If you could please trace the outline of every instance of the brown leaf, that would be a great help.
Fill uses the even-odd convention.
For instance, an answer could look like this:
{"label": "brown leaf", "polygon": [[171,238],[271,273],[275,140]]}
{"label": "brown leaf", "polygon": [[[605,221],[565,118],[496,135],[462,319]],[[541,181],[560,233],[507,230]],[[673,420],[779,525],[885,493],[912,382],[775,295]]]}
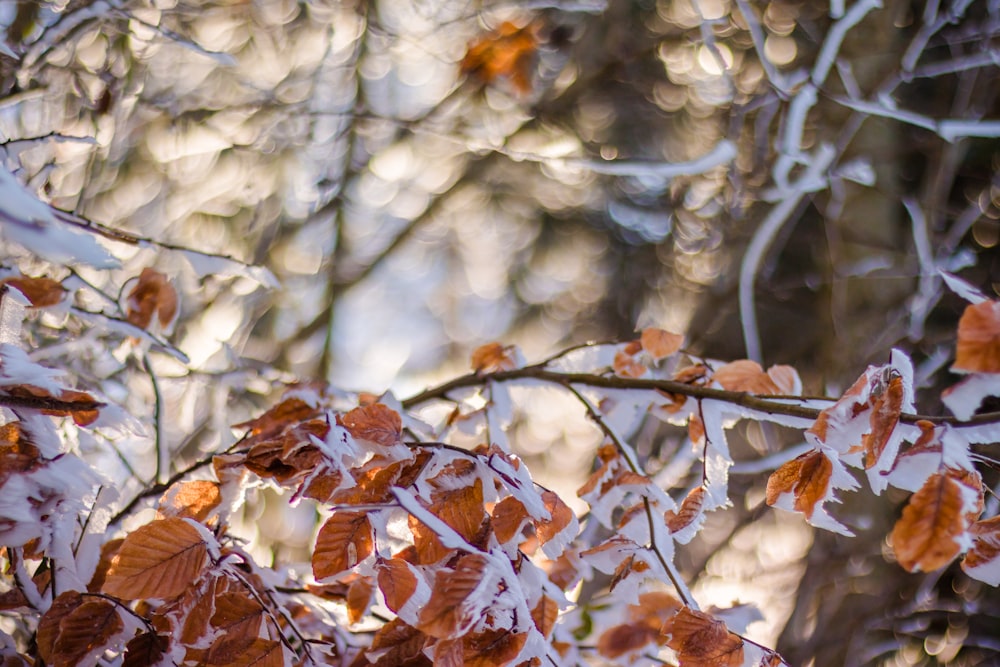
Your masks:
{"label": "brown leaf", "polygon": [[123,630],[124,625],[113,603],[103,599],[83,599],[79,593],[69,592],[61,594],[40,622],[38,642],[39,652],[48,664],[57,667],[71,667],[77,665],[92,652],[99,651],[110,639]]}
{"label": "brown leaf", "polygon": [[684,339],[683,335],[674,333],[661,329],[649,327],[642,330],[640,340],[642,349],[656,361],[660,360],[673,354],[679,350],[683,343]]}
{"label": "brown leaf", "polygon": [[991,373],[1000,373],[1000,301],[985,301],[977,304],[971,304],[966,307],[958,325],[956,358],[952,369],[957,371]]}
{"label": "brown leaf", "polygon": [[756,362],[744,359],[725,364],[714,372],[711,378],[725,389],[731,391],[763,395],[774,395],[782,393],[778,386],[768,373],[765,373],[761,366]]}
{"label": "brown leaf", "polygon": [[236,424],[232,428],[243,429],[248,429],[252,435],[276,435],[292,424],[314,418],[319,415],[321,411],[295,396],[282,401],[268,410],[258,418]]}
{"label": "brown leaf", "polygon": [[362,651],[352,667],[366,667],[370,664],[382,667],[431,667],[432,662],[422,651],[429,638],[425,634],[396,618],[382,626],[374,635],[369,649]]}
{"label": "brown leaf", "polygon": [[462,73],[477,76],[484,84],[492,84],[499,78],[508,78],[520,94],[528,94],[532,89],[531,75],[538,43],[535,25],[520,27],[511,22],[504,22],[498,29],[483,36],[468,46],[467,52],[460,65]]}
{"label": "brown leaf", "polygon": [[629,378],[639,378],[646,374],[648,369],[636,356],[642,349],[642,345],[640,341],[636,340],[623,345],[616,352],[613,361],[612,368],[617,376]]}
{"label": "brown leaf", "polygon": [[505,544],[516,537],[520,537],[523,526],[531,520],[523,504],[513,496],[507,496],[494,506],[491,516],[491,525],[499,543]]}
{"label": "brown leaf", "polygon": [[652,627],[642,622],[616,625],[603,632],[598,639],[597,650],[604,657],[613,660],[631,652],[636,651],[658,640],[660,635],[659,627]]}
{"label": "brown leaf", "polygon": [[22,276],[4,279],[0,284],[8,284],[15,288],[23,294],[34,308],[43,308],[59,304],[65,296],[67,291],[58,281],[45,277],[32,277]]}
{"label": "brown leaf", "polygon": [[165,599],[179,595],[200,577],[207,562],[208,546],[197,529],[182,518],[165,518],[145,525],[127,535],[118,553],[114,558],[103,589],[104,593],[126,600],[150,598]]}
{"label": "brown leaf", "polygon": [[670,637],[666,644],[678,654],[679,664],[683,667],[742,667],[744,654],[744,643],[742,638],[729,631],[724,623],[707,614],[684,607],[663,625],[662,632]]}
{"label": "brown leaf", "polygon": [[704,501],[705,491],[703,486],[698,486],[691,491],[685,498],[676,512],[668,510],[665,514],[665,519],[668,527],[671,533],[675,533],[687,527],[701,514]]}
{"label": "brown leaf", "polygon": [[[475,542],[487,517],[483,504],[482,480],[477,477],[473,485],[447,490],[437,491],[432,494],[432,503],[427,509],[447,524],[468,541]],[[436,563],[449,554],[451,550],[443,546],[435,533],[425,526],[415,517],[410,514],[409,525],[414,538],[414,543],[422,565]]]}
{"label": "brown leaf", "polygon": [[164,493],[159,502],[159,512],[161,516],[168,517],[189,518],[203,523],[221,503],[221,495],[218,483],[205,480],[193,480],[195,481],[179,482],[174,484]]}
{"label": "brown leaf", "polygon": [[525,633],[514,634],[508,630],[500,629],[494,629],[471,635],[467,635],[462,638],[463,651],[462,658],[464,667],[502,667],[511,663],[520,653],[529,636]]}
{"label": "brown leaf", "polygon": [[862,436],[862,444],[865,454],[865,469],[872,468],[878,461],[889,440],[901,414],[903,397],[903,384],[902,377],[898,375],[893,375],[881,393],[872,395],[870,402],[872,406],[870,417],[871,431]]}
{"label": "brown leaf", "polygon": [[226,662],[206,662],[207,665],[224,667],[284,667],[286,663],[281,642],[262,638],[255,638],[247,648],[231,660],[226,655]]}
{"label": "brown leaf", "polygon": [[123,667],[152,667],[159,664],[169,645],[168,637],[151,632],[144,632],[134,637],[126,644]]}
{"label": "brown leaf", "polygon": [[545,506],[551,515],[551,519],[547,521],[535,521],[536,534],[541,544],[545,544],[554,538],[567,527],[575,516],[572,510],[558,495],[551,491],[544,491],[541,496]]}
{"label": "brown leaf", "polygon": [[480,346],[474,350],[471,356],[471,365],[476,374],[484,374],[515,369],[517,365],[514,346],[504,346],[498,342],[492,342]]}
{"label": "brown leaf", "polygon": [[369,607],[375,589],[374,585],[368,577],[358,577],[349,586],[346,598],[348,615],[348,619],[351,624],[359,622]]}
{"label": "brown leaf", "polygon": [[312,557],[313,573],[318,581],[347,571],[369,556],[373,547],[373,536],[372,527],[365,512],[356,511],[338,511],[333,514],[320,529]]}
{"label": "brown leaf", "polygon": [[392,558],[380,562],[377,579],[378,585],[383,594],[386,606],[394,613],[398,613],[417,589],[419,582],[415,573],[405,561],[399,558]]}
{"label": "brown leaf", "polygon": [[967,529],[967,519],[964,513],[964,503],[959,483],[946,473],[939,473],[931,476],[909,500],[891,534],[890,541],[900,565],[908,571],[933,571],[949,563],[960,552],[960,545],[957,540]]}
{"label": "brown leaf", "polygon": [[354,438],[371,442],[385,446],[395,445],[401,441],[402,423],[400,415],[394,410],[381,403],[376,403],[368,406],[356,408],[341,416],[338,420],[350,433]]}
{"label": "brown leaf", "polygon": [[100,558],[91,581],[88,584],[88,592],[99,592],[102,588],[114,557],[118,552],[125,539],[121,538],[116,538],[109,541],[102,545],[100,554]]}
{"label": "brown leaf", "polygon": [[769,506],[773,506],[782,494],[790,492],[795,498],[794,509],[811,518],[817,505],[827,494],[833,470],[833,463],[818,448],[801,455],[779,467],[769,478],[766,491],[766,501]]}
{"label": "brown leaf", "polygon": [[217,638],[209,649],[207,662],[225,664],[233,660],[250,646],[258,636],[265,614],[264,608],[245,591],[227,591],[216,595],[214,611],[208,623],[218,630]]}
{"label": "brown leaf", "polygon": [[457,562],[453,571],[438,570],[430,599],[420,614],[419,621],[416,627],[428,635],[442,639],[454,637],[459,632],[466,621],[463,605],[482,582],[488,562],[484,556],[475,553],[463,555]]}
{"label": "brown leaf", "polygon": [[557,602],[544,594],[530,614],[537,630],[547,639],[551,638],[552,633],[559,613],[559,606]]}
{"label": "brown leaf", "polygon": [[126,318],[128,322],[142,329],[148,329],[155,313],[161,327],[167,327],[174,319],[177,313],[178,301],[177,293],[164,274],[148,267],[143,269],[135,286],[129,293],[127,299],[127,311]]}
{"label": "brown leaf", "polygon": [[[961,564],[963,569],[967,572],[993,563],[1000,555],[1000,515],[991,518],[976,522],[970,527],[969,531],[973,541],[973,546],[966,554]],[[990,581],[991,584],[996,585],[996,583]]]}

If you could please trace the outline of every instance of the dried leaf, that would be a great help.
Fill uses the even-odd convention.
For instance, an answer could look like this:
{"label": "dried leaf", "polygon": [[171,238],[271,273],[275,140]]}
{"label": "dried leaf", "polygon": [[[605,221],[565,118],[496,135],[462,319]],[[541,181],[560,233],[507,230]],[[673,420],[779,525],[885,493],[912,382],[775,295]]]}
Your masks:
{"label": "dried leaf", "polygon": [[683,343],[684,339],[683,335],[656,328],[644,328],[641,333],[640,342],[643,350],[648,354],[656,361],[660,360],[673,354],[679,350]]}
{"label": "dried leaf", "polygon": [[451,638],[460,634],[468,620],[465,615],[464,603],[482,583],[489,562],[484,556],[477,554],[467,554],[460,557],[452,571],[442,570],[438,571],[430,600],[422,610],[416,627],[426,634],[441,639]]}
{"label": "dried leaf", "polygon": [[178,518],[165,518],[145,525],[127,535],[118,553],[114,558],[103,589],[104,593],[126,600],[151,598],[164,599],[178,596],[200,577],[207,562],[208,546],[197,529],[185,520]]}
{"label": "dried leaf", "polygon": [[554,539],[561,532],[568,527],[575,517],[574,512],[558,495],[551,491],[544,491],[542,495],[542,499],[551,516],[549,521],[535,521],[536,532],[539,542],[543,545]]}
{"label": "dried leaf", "polygon": [[961,564],[962,568],[969,576],[994,586],[1000,585],[1000,516],[976,522],[968,529],[973,542],[972,548],[966,554]]}
{"label": "dried leaf", "polygon": [[359,622],[370,605],[375,588],[375,586],[369,578],[360,576],[352,582],[348,589],[346,598],[348,615],[348,619],[351,624]]}
{"label": "dried leaf", "polygon": [[927,572],[935,570],[949,563],[961,551],[958,539],[968,527],[963,496],[959,483],[946,473],[939,473],[930,477],[919,491],[913,494],[891,533],[890,540],[898,561],[903,568],[910,572],[921,571]]}
{"label": "dried leaf", "polygon": [[516,355],[514,346],[504,346],[498,342],[492,342],[480,346],[474,350],[471,356],[471,365],[476,374],[485,374],[503,371],[512,370],[517,367]]}
{"label": "dried leaf", "polygon": [[1000,301],[984,301],[977,304],[971,304],[966,307],[958,324],[956,359],[952,367],[954,371],[988,373],[1000,373]]}
{"label": "dried leaf", "polygon": [[123,667],[152,667],[159,664],[169,645],[168,637],[154,632],[144,632],[134,637],[126,644]]}
{"label": "dried leaf", "polygon": [[236,424],[232,427],[239,429],[248,429],[251,435],[276,435],[292,424],[314,418],[319,415],[321,411],[297,397],[291,397],[282,401],[268,410],[258,418]]}
{"label": "dried leaf", "polygon": [[[3,391],[12,396],[26,398],[55,399],[61,402],[72,404],[72,407],[61,408],[63,407],[41,409],[42,414],[53,416],[70,416],[78,426],[88,426],[97,420],[99,416],[99,408],[103,405],[92,396],[84,392],[66,389],[61,390],[58,396],[54,396],[48,390],[31,385],[24,384],[4,387]],[[44,400],[39,405],[44,408]]]}
{"label": "dried leaf", "polygon": [[473,75],[486,84],[492,84],[499,78],[508,78],[520,94],[528,94],[532,89],[531,76],[538,43],[535,25],[520,27],[510,22],[504,22],[498,29],[481,37],[470,45],[460,65],[462,73]]}
{"label": "dried leaf", "polygon": [[467,667],[502,667],[511,663],[520,653],[526,642],[528,637],[527,633],[514,633],[504,629],[494,629],[471,635],[467,635],[461,639],[462,649],[462,666]]}
{"label": "dried leaf", "polygon": [[782,393],[778,386],[769,374],[764,372],[761,366],[756,362],[744,359],[725,364],[714,372],[712,379],[725,389],[731,391],[763,395],[774,395]]}
{"label": "dried leaf", "polygon": [[366,651],[362,651],[352,667],[366,667],[370,664],[382,667],[431,667],[432,662],[422,651],[429,638],[420,631],[396,618],[382,626],[373,637],[371,647]]}
{"label": "dried leaf", "polygon": [[167,490],[159,501],[159,512],[161,516],[168,517],[189,518],[199,522],[204,522],[220,504],[221,500],[220,488],[218,483],[206,480],[196,480],[176,483]]}
{"label": "dried leaf", "polygon": [[22,276],[4,279],[0,284],[7,284],[15,288],[23,294],[34,308],[42,308],[60,304],[68,291],[56,280],[45,277],[32,277]]}
{"label": "dried leaf", "polygon": [[884,450],[898,422],[902,410],[903,392],[903,381],[901,376],[895,374],[889,381],[884,390],[870,399],[872,410],[870,417],[871,430],[862,436],[862,444],[865,454],[865,468],[869,469],[876,465]]}
{"label": "dried leaf", "polygon": [[[483,505],[483,497],[482,480],[477,477],[473,485],[435,492],[428,510],[439,518],[470,542],[475,542],[487,517]],[[416,518],[411,515],[409,519],[409,525],[414,538],[414,542],[421,564],[431,564],[439,561],[452,552],[441,544],[436,535]]]}
{"label": "dried leaf", "polygon": [[376,403],[368,406],[356,408],[338,418],[338,422],[344,426],[354,438],[371,442],[385,446],[391,446],[400,442],[402,431],[402,421],[400,416],[396,411],[381,403]]}
{"label": "dried leaf", "polygon": [[544,594],[530,614],[537,630],[547,639],[551,638],[559,612],[559,606],[557,602]]}
{"label": "dried leaf", "polygon": [[808,519],[812,517],[817,505],[828,493],[834,464],[818,449],[814,449],[787,462],[777,469],[768,479],[766,494],[766,503],[772,507],[783,493],[792,493],[795,499],[794,509],[805,514]]}
{"label": "dried leaf", "polygon": [[416,575],[406,561],[397,558],[380,561],[377,579],[378,585],[384,596],[386,606],[396,614],[403,607],[417,589],[419,583]]}
{"label": "dried leaf", "polygon": [[640,341],[636,340],[628,343],[620,347],[616,352],[613,361],[612,368],[617,376],[629,378],[639,378],[645,375],[648,371],[647,367],[637,358],[638,353],[642,350],[642,345]]}
{"label": "dried leaf", "polygon": [[702,510],[704,503],[705,491],[703,486],[698,486],[689,493],[682,502],[676,513],[669,509],[665,514],[665,519],[668,527],[671,533],[677,533],[690,525],[702,514]]}
{"label": "dried leaf", "polygon": [[644,623],[628,623],[614,626],[603,632],[598,639],[597,649],[601,656],[613,660],[631,652],[637,651],[650,644],[658,641],[660,636],[659,627],[651,627]]}
{"label": "dried leaf", "polygon": [[670,637],[666,644],[678,654],[679,664],[684,667],[742,667],[744,659],[744,642],[742,638],[729,631],[724,623],[707,614],[684,607],[663,625],[662,632]]}
{"label": "dried leaf", "polygon": [[285,667],[285,658],[281,642],[262,638],[255,638],[252,643],[230,661],[227,656],[225,662],[207,662],[206,664],[211,666],[240,667]]}
{"label": "dried leaf", "polygon": [[494,533],[501,544],[505,544],[516,537],[520,537],[522,529],[526,523],[530,522],[530,518],[523,504],[513,496],[508,496],[494,506],[491,516],[491,523]]}
{"label": "dried leaf", "polygon": [[55,602],[40,623],[38,643],[39,651],[46,663],[58,667],[70,667],[81,664],[82,660],[93,652],[100,651],[110,639],[123,630],[124,626],[114,604],[108,600],[91,598],[84,601],[78,592],[69,592],[59,596],[63,603],[57,606]]}
{"label": "dried leaf", "polygon": [[210,648],[206,660],[210,663],[225,664],[234,660],[251,645],[258,636],[265,614],[264,608],[245,591],[226,591],[217,595],[215,599],[214,612],[209,621],[212,627],[217,629],[217,638]]}
{"label": "dried leaf", "polygon": [[333,514],[320,529],[312,557],[313,573],[318,581],[347,571],[369,556],[373,547],[373,533],[371,524],[365,512],[339,511]]}
{"label": "dried leaf", "polygon": [[161,328],[166,328],[172,323],[177,313],[178,305],[178,299],[176,291],[165,275],[149,267],[143,269],[135,286],[129,293],[127,299],[127,312],[126,317],[128,322],[144,330],[149,328],[155,314]]}

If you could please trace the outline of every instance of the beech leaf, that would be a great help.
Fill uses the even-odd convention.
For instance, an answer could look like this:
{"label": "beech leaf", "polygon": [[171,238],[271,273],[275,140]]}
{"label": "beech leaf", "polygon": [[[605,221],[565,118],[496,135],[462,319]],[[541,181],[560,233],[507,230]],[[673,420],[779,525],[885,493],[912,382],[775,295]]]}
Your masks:
{"label": "beech leaf", "polygon": [[345,572],[369,556],[373,547],[373,537],[371,523],[364,512],[346,511],[337,511],[324,524],[319,532],[312,558],[314,576],[319,580]]}
{"label": "beech leaf", "polygon": [[742,667],[744,660],[744,642],[742,638],[729,631],[724,622],[713,618],[708,614],[685,607],[663,625],[662,632],[670,637],[666,644],[677,652],[680,665],[684,667]]}
{"label": "beech leaf", "polygon": [[993,586],[1000,586],[1000,515],[974,523],[969,529],[973,542],[972,547],[966,554],[961,564],[962,569],[970,576]]}
{"label": "beech leaf", "polygon": [[952,370],[962,372],[1000,373],[1000,302],[991,300],[968,305],[965,309],[958,325],[956,356]]}
{"label": "beech leaf", "polygon": [[679,350],[684,341],[684,336],[661,329],[649,327],[642,330],[640,338],[640,342],[643,350],[655,360],[658,361],[673,354]]}
{"label": "beech leaf", "polygon": [[143,269],[136,284],[129,293],[127,299],[126,318],[128,322],[144,330],[149,329],[155,315],[161,328],[167,328],[173,321],[178,311],[178,299],[176,291],[165,275],[149,267]]}
{"label": "beech leaf", "polygon": [[910,572],[935,570],[949,563],[961,550],[959,539],[968,527],[963,493],[959,483],[948,474],[939,472],[929,478],[918,492],[912,495],[892,531],[890,541],[898,561],[903,568]]}
{"label": "beech leaf", "polygon": [[103,587],[103,592],[125,600],[152,598],[165,599],[179,595],[200,577],[207,562],[208,546],[199,531],[185,520],[180,518],[170,517],[144,525],[126,536],[123,543],[114,558]]}
{"label": "beech leaf", "polygon": [[402,431],[402,421],[400,416],[396,411],[381,403],[374,404],[354,409],[345,414],[338,420],[354,438],[371,442],[385,446],[395,445],[400,442]]}

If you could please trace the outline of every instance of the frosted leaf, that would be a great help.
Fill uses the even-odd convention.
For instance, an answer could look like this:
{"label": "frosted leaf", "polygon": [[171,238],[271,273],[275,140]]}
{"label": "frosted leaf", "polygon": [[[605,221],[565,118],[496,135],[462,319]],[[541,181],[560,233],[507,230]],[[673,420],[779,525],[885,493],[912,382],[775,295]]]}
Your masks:
{"label": "frosted leaf", "polygon": [[0,386],[29,385],[41,388],[55,395],[60,394],[63,388],[62,384],[58,380],[65,376],[61,371],[46,368],[30,360],[26,352],[12,344],[2,343],[0,347]]}

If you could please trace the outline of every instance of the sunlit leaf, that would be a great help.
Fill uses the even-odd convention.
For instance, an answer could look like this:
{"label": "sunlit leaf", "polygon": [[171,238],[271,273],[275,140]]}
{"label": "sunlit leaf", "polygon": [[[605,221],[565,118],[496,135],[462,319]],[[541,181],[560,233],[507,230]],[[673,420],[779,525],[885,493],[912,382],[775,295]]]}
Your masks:
{"label": "sunlit leaf", "polygon": [[337,511],[324,524],[318,534],[312,558],[313,572],[315,577],[320,580],[347,571],[369,556],[373,547],[373,536],[371,524],[365,512]]}
{"label": "sunlit leaf", "polygon": [[956,357],[951,370],[966,372],[991,373],[1000,373],[1000,301],[984,301],[966,306],[958,326]]}
{"label": "sunlit leaf", "polygon": [[891,534],[890,541],[900,566],[911,572],[920,571],[929,572],[944,566],[956,557],[961,549],[960,539],[969,526],[966,503],[961,484],[949,473],[938,473],[930,477],[921,488],[909,500]]}
{"label": "sunlit leaf", "polygon": [[684,607],[663,625],[662,632],[669,637],[667,645],[677,653],[679,662],[682,667],[742,667],[744,658],[744,642],[742,638],[730,632],[724,623],[707,614]]}
{"label": "sunlit leaf", "polygon": [[390,446],[400,442],[402,430],[402,423],[400,415],[394,410],[381,403],[376,403],[368,406],[356,408],[341,416],[338,421],[349,431],[354,438],[371,442],[385,446]]}
{"label": "sunlit leaf", "polygon": [[535,26],[531,25],[520,27],[511,22],[504,22],[498,29],[481,37],[470,45],[460,65],[462,73],[474,75],[488,85],[500,78],[507,78],[512,82],[519,93],[526,94],[532,90],[531,74],[538,43]]}
{"label": "sunlit leaf", "polygon": [[149,329],[155,315],[161,328],[167,328],[173,321],[177,314],[178,308],[178,294],[165,275],[149,267],[143,269],[136,284],[128,294],[126,314],[128,322],[142,329]]}
{"label": "sunlit leaf", "polygon": [[201,533],[184,519],[176,518],[165,518],[142,526],[128,535],[114,558],[103,588],[104,593],[128,600],[151,598],[165,599],[179,595],[199,578],[207,562],[208,546]]}
{"label": "sunlit leaf", "polygon": [[655,360],[658,361],[673,354],[679,350],[684,341],[684,336],[661,329],[649,327],[642,330],[640,338],[640,342],[643,350]]}

